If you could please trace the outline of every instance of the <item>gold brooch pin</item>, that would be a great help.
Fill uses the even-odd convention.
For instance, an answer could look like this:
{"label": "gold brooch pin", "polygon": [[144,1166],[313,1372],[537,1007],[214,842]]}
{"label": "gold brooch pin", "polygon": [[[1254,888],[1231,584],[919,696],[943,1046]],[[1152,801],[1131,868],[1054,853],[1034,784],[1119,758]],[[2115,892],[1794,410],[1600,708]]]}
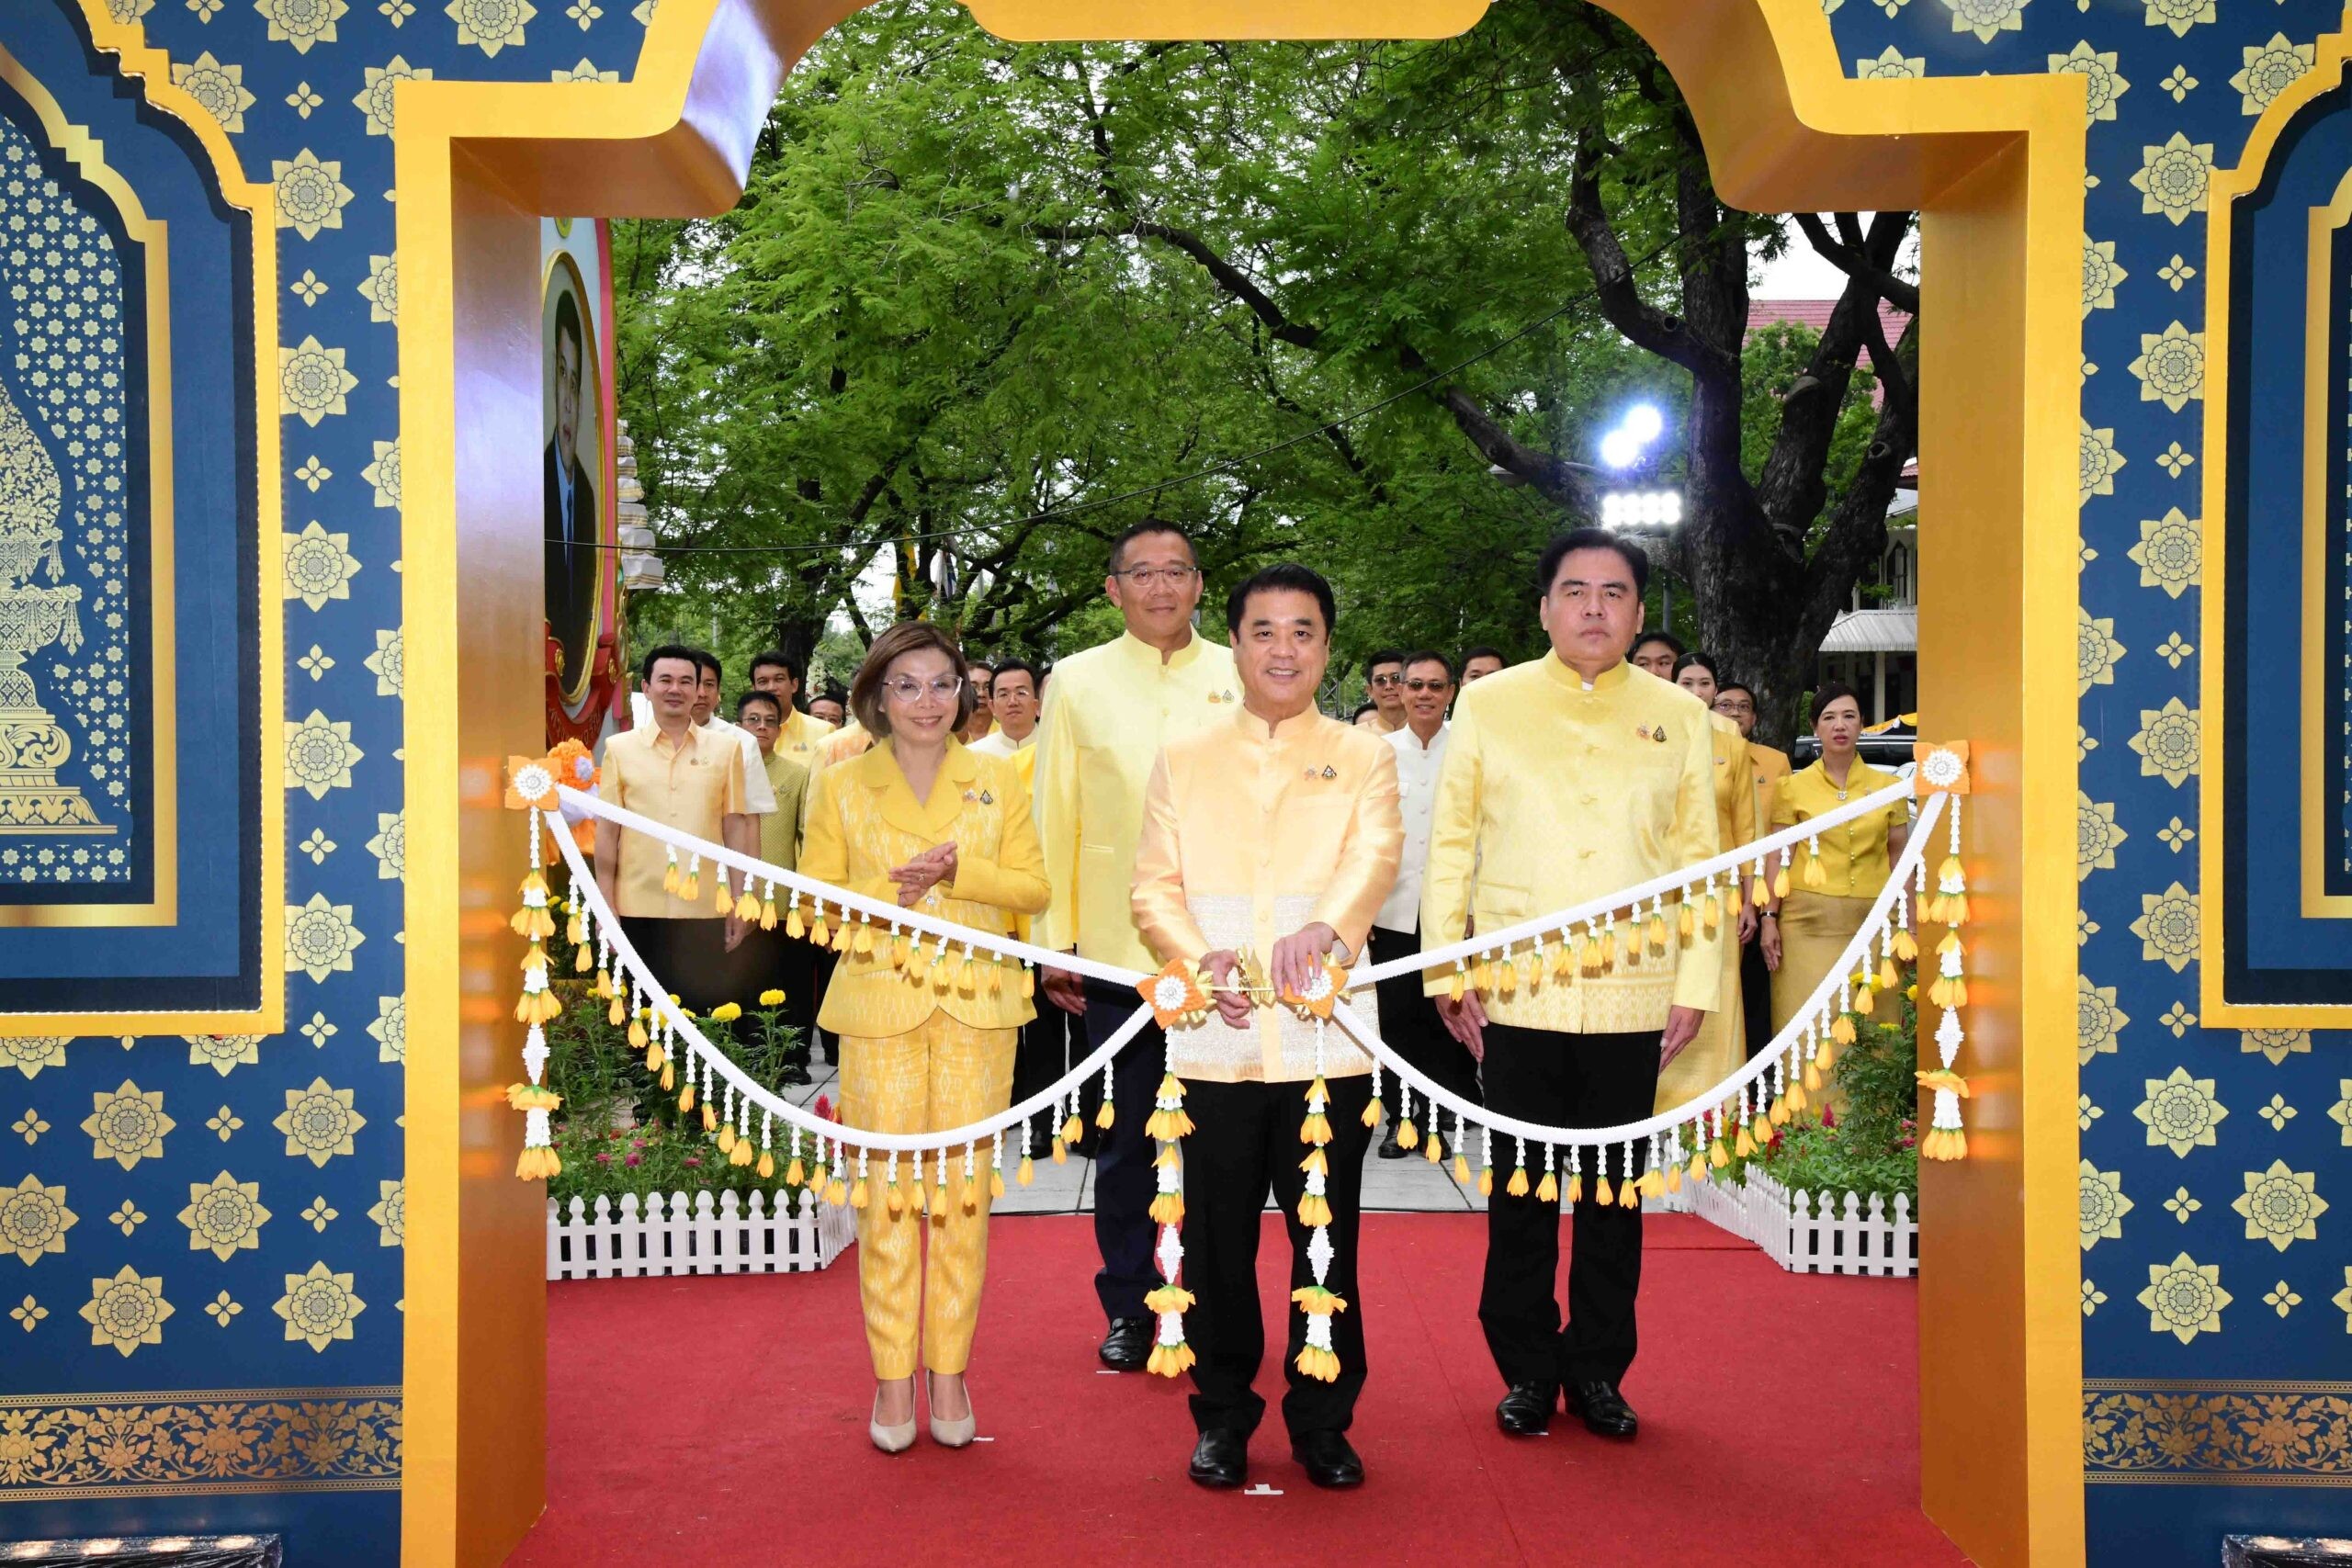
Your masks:
{"label": "gold brooch pin", "polygon": [[1336,770],[1333,766],[1327,764],[1321,771],[1321,777],[1327,780],[1336,779],[1337,775]]}
{"label": "gold brooch pin", "polygon": [[994,805],[993,794],[984,788],[978,797],[979,803],[985,806]]}

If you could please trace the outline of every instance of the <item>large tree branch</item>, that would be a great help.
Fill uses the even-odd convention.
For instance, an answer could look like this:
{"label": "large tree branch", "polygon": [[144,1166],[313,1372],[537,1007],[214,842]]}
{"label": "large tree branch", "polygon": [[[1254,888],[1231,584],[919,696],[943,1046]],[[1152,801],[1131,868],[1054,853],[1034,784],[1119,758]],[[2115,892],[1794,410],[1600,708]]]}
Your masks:
{"label": "large tree branch", "polygon": [[1841,234],[1834,238],[1817,213],[1801,212],[1793,216],[1812,248],[1850,277],[1869,284],[1883,299],[1907,314],[1916,315],[1920,309],[1918,287],[1875,262],[1866,250],[1866,244],[1852,214],[1838,213]]}
{"label": "large tree branch", "polygon": [[1696,336],[1683,319],[1652,306],[1642,297],[1634,271],[1603,204],[1600,186],[1601,161],[1614,151],[1598,130],[1588,128],[1578,131],[1564,222],[1586,258],[1600,305],[1612,326],[1638,347],[1678,365],[1701,378],[1737,386],[1738,360]]}
{"label": "large tree branch", "polygon": [[1157,240],[1193,260],[1230,296],[1247,307],[1277,340],[1303,349],[1314,349],[1323,337],[1320,327],[1295,322],[1243,269],[1226,258],[1195,231],[1152,220],[1136,219],[1114,224],[1030,224],[1027,231],[1041,239],[1066,242],[1081,242],[1096,239],[1132,237]]}
{"label": "large tree branch", "polygon": [[[1808,559],[1796,637],[1807,647],[1815,646],[1849,601],[1854,582],[1872,569],[1885,550],[1885,515],[1905,468],[1916,450],[1917,431],[1911,418],[1891,397],[1882,406],[1871,442]],[[1917,318],[1895,349],[1894,357],[1917,363]]]}

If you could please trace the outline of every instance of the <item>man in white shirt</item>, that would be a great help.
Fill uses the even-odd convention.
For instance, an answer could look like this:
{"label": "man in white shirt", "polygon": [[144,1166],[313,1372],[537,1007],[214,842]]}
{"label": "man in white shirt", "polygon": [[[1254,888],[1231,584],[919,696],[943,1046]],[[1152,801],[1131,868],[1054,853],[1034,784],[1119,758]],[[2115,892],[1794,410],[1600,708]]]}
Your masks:
{"label": "man in white shirt", "polygon": [[1031,749],[1035,742],[1039,707],[1037,668],[1023,659],[1007,659],[996,666],[991,689],[991,704],[996,728],[972,745],[973,751],[1011,759]]}
{"label": "man in white shirt", "polygon": [[[1405,839],[1396,885],[1374,916],[1370,942],[1371,960],[1377,964],[1419,952],[1419,905],[1436,791],[1450,730],[1446,716],[1456,686],[1451,660],[1438,652],[1416,651],[1405,656],[1400,669],[1404,725],[1384,737],[1396,754]],[[1377,983],[1381,1035],[1399,1055],[1442,1087],[1473,1100],[1478,1100],[1476,1067],[1467,1050],[1444,1029],[1416,970]],[[1389,1113],[1379,1152],[1382,1158],[1402,1158],[1408,1152],[1396,1143],[1399,1084],[1392,1075],[1383,1081],[1383,1097]]]}

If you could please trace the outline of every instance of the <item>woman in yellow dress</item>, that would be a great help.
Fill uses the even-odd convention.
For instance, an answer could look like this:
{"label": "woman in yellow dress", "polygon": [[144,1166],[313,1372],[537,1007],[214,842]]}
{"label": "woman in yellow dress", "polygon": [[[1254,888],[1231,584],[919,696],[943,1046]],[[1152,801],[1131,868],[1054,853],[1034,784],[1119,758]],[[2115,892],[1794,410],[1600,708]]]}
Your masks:
{"label": "woman in yellow dress", "polygon": [[[799,868],[805,874],[999,937],[1013,932],[1017,916],[1045,909],[1049,891],[1026,790],[1012,761],[975,754],[955,738],[972,712],[973,697],[956,641],[935,626],[910,621],[878,636],[852,686],[850,704],[874,747],[814,776]],[[1009,1105],[1018,1028],[1035,1016],[1018,965],[954,950],[941,962],[935,938],[902,968],[886,930],[876,931],[868,953],[853,944],[836,965],[818,1021],[838,1040],[842,1118],[848,1124],[889,1134],[936,1131],[970,1123]],[[949,1448],[968,1445],[977,1428],[965,1382],[985,1268],[989,1170],[977,1169],[968,1200],[960,1151],[918,1177],[906,1156],[899,1189],[879,1179],[858,1217],[860,1288],[877,1387],[869,1436],[886,1452],[902,1452],[915,1438],[913,1375],[921,1348],[933,1439]]]}
{"label": "woman in yellow dress", "polygon": [[[1759,943],[1772,974],[1773,1023],[1776,1033],[1795,1016],[1859,930],[1908,837],[1908,803],[1899,800],[1884,808],[1825,830],[1812,848],[1801,841],[1790,864],[1789,895],[1765,912]],[[1858,696],[1850,687],[1832,682],[1815,694],[1814,720],[1822,757],[1781,783],[1774,798],[1773,829],[1793,827],[1895,784],[1895,776],[1861,762],[1855,750],[1863,723]]]}
{"label": "woman in yellow dress", "polygon": [[[1721,1081],[1746,1059],[1739,963],[1743,944],[1752,936],[1758,916],[1753,907],[1743,901],[1736,927],[1721,943],[1724,975],[1717,1006],[1703,1016],[1698,1034],[1660,1073],[1654,1109],[1662,1112],[1682,1106]],[[1720,843],[1726,852],[1758,838],[1757,793],[1747,743],[1736,721],[1713,711],[1718,676],[1711,654],[1691,652],[1681,655],[1674,666],[1674,681],[1709,707],[1713,732],[1714,788]]]}

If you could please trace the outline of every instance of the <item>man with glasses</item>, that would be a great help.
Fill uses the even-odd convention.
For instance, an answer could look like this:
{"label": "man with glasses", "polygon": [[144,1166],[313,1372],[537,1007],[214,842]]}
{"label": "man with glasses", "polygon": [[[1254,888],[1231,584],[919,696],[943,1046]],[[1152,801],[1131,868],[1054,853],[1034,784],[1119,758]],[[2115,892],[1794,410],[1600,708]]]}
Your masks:
{"label": "man with glasses", "polygon": [[1034,773],[1034,751],[1039,716],[1038,672],[1035,666],[1023,659],[1007,659],[996,668],[991,687],[991,705],[997,728],[972,746],[976,751],[1018,761],[1022,764],[1025,777]]}
{"label": "man with glasses", "polygon": [[[1418,953],[1421,886],[1436,791],[1451,728],[1446,716],[1455,688],[1451,663],[1442,654],[1427,650],[1409,653],[1402,659],[1405,727],[1384,738],[1396,757],[1405,841],[1395,884],[1375,915],[1370,935],[1371,958],[1377,964]],[[1476,1067],[1466,1048],[1446,1031],[1417,973],[1408,971],[1376,983],[1383,1039],[1408,1062],[1447,1089],[1474,1101],[1478,1099]],[[1401,1082],[1392,1077],[1384,1082],[1383,1096],[1388,1114],[1386,1131],[1378,1151],[1382,1158],[1402,1158],[1409,1152],[1397,1143]]]}
{"label": "man with glasses", "polygon": [[[1232,652],[1202,637],[1192,624],[1203,584],[1190,540],[1177,525],[1156,519],[1134,525],[1113,542],[1104,589],[1125,627],[1114,641],[1071,656],[1057,664],[1037,730],[1034,807],[1052,896],[1047,908],[1034,923],[1036,943],[1148,974],[1161,966],[1136,923],[1130,893],[1149,770],[1163,743],[1234,715],[1240,697]],[[1145,1127],[1165,1060],[1165,1036],[1148,1024],[1120,1054],[1114,1071],[1115,1117],[1096,1152],[1094,1226],[1102,1262],[1095,1284],[1109,1326],[1099,1355],[1114,1370],[1140,1371],[1148,1361],[1154,1322],[1143,1299],[1158,1283],[1149,1207],[1156,1185]],[[1055,1005],[1082,1019],[1091,1051],[1109,1037],[1138,1004],[1135,989],[1048,971],[1041,987]]]}
{"label": "man with glasses", "polygon": [[1379,715],[1372,727],[1377,734],[1392,734],[1403,728],[1406,722],[1403,685],[1405,654],[1399,649],[1380,649],[1367,657],[1364,666],[1367,695]]}

